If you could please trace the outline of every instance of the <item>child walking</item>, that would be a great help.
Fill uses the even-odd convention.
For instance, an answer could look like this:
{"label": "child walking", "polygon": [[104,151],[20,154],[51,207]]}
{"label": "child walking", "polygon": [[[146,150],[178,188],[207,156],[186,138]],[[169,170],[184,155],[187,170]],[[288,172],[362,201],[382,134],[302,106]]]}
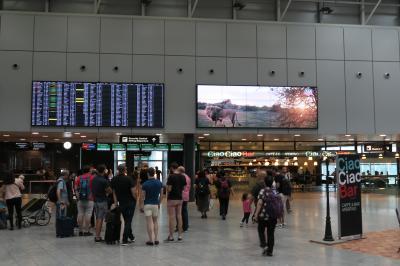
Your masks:
{"label": "child walking", "polygon": [[240,227],[243,227],[244,223],[245,221],[246,223],[246,228],[248,225],[249,218],[250,216],[252,211],[251,208],[251,204],[252,202],[251,197],[248,193],[244,193],[242,196],[242,202],[244,215],[242,220],[240,224]]}

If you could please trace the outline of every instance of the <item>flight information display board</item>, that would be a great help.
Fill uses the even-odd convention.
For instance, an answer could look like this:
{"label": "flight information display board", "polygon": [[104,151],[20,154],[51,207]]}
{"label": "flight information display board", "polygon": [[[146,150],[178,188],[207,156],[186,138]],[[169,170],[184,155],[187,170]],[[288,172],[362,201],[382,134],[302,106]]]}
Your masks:
{"label": "flight information display board", "polygon": [[93,82],[73,82],[51,81],[34,81],[32,87],[32,114],[31,126],[59,126],[82,127],[141,127],[162,128],[164,125],[164,84],[136,83],[115,83]]}

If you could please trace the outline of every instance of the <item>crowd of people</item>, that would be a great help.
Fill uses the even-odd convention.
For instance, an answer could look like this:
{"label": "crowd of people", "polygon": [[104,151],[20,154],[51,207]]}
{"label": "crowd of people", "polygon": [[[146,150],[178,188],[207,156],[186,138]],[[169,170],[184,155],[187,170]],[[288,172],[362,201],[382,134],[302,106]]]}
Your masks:
{"label": "crowd of people", "polygon": [[[78,227],[78,235],[82,237],[93,236],[96,243],[106,242],[108,244],[119,242],[121,231],[121,216],[124,222],[121,245],[128,245],[134,242],[136,238],[132,229],[132,223],[137,205],[145,217],[148,237],[147,246],[159,245],[159,221],[160,207],[163,197],[167,197],[168,229],[168,236],[163,242],[183,242],[183,233],[189,230],[188,203],[190,199],[192,180],[185,172],[185,168],[173,162],[165,185],[160,180],[161,172],[157,169],[145,166],[135,170],[133,175],[128,175],[126,165],[119,165],[115,176],[105,165],[100,165],[96,168],[87,166],[77,175],[64,170],[48,194],[49,201],[53,201],[55,206],[56,228],[56,237],[72,236],[74,227]],[[257,169],[255,184],[248,190],[244,192],[241,198],[243,210],[243,217],[240,223],[240,227],[248,227],[249,221],[257,224],[260,245],[265,256],[272,256],[274,243],[274,232],[276,227],[285,227],[285,211],[290,214],[291,187],[289,174],[285,166],[279,171],[274,168]],[[213,205],[214,198],[218,198],[219,204],[219,214],[222,220],[227,220],[230,198],[235,195],[230,178],[222,169],[214,175],[205,170],[196,173],[193,185],[194,195],[197,207],[202,219],[208,219],[207,214]],[[16,227],[21,228],[21,192],[24,188],[23,177],[15,178],[11,177],[4,179],[4,184],[0,190],[0,198],[5,200],[9,216],[10,230],[14,230],[14,208],[17,215]],[[102,234],[104,222],[107,222],[103,238]],[[212,192],[212,186],[216,187],[216,192]],[[95,232],[90,232],[93,227]],[[66,233],[69,229],[71,233]]]}

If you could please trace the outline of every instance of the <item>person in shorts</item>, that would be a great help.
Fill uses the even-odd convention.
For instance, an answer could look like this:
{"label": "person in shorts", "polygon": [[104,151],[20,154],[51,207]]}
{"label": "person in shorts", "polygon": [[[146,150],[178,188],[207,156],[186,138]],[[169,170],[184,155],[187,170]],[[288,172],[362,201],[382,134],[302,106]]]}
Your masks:
{"label": "person in shorts", "polygon": [[168,178],[167,183],[167,193],[168,191],[167,200],[167,205],[169,220],[169,235],[165,242],[173,242],[174,238],[173,234],[176,227],[175,223],[177,220],[178,234],[178,241],[182,241],[182,234],[183,230],[182,223],[182,193],[186,185],[186,177],[179,173],[177,169],[179,167],[177,163],[172,163],[171,168],[172,172]]}
{"label": "person in shorts", "polygon": [[75,181],[75,188],[77,200],[77,204],[78,212],[77,221],[79,228],[79,236],[89,236],[94,235],[89,231],[90,225],[90,221],[92,214],[94,205],[92,191],[91,193],[92,187],[92,182],[94,177],[91,173],[89,165],[83,168],[83,174],[77,177]]}
{"label": "person in shorts", "polygon": [[143,183],[142,188],[142,195],[140,203],[141,208],[141,212],[144,212],[146,218],[148,237],[149,235],[149,241],[146,242],[146,245],[151,246],[159,244],[158,235],[158,223],[159,207],[162,195],[162,183],[156,178],[155,174],[156,172],[154,168],[148,168],[148,180]]}
{"label": "person in shorts", "polygon": [[94,178],[92,182],[92,192],[94,200],[94,206],[96,218],[95,231],[96,235],[95,236],[95,242],[102,242],[101,233],[103,222],[105,218],[106,214],[108,210],[108,206],[107,195],[111,194],[112,192],[107,176],[107,169],[105,165],[99,165],[97,168],[97,174]]}

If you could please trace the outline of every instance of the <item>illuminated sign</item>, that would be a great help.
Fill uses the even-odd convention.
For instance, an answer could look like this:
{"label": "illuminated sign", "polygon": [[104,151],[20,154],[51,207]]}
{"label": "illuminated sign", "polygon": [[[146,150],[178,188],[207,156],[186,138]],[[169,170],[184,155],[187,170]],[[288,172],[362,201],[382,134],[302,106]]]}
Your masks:
{"label": "illuminated sign", "polygon": [[210,157],[223,157],[232,158],[237,157],[235,158],[242,157],[259,157],[263,156],[270,157],[302,157],[300,156],[307,157],[335,157],[337,153],[329,151],[269,151],[265,152],[255,151],[209,151],[207,152],[202,152],[201,156]]}

